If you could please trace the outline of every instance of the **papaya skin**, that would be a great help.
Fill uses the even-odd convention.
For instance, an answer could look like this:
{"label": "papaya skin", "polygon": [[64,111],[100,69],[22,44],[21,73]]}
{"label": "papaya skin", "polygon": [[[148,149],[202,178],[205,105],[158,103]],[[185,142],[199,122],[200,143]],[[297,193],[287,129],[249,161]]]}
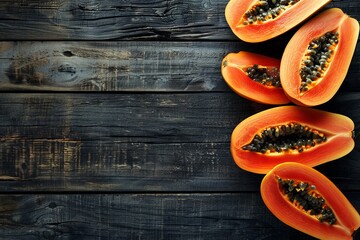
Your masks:
{"label": "papaya skin", "polygon": [[290,101],[285,94],[282,88],[272,87],[266,86],[253,80],[246,74],[245,69],[254,65],[257,64],[261,67],[270,67],[280,69],[280,60],[262,55],[243,51],[236,53],[230,53],[226,56],[224,58],[222,62],[221,72],[223,77],[225,81],[232,90],[239,95],[252,101],[253,101],[265,104],[269,104],[278,105],[290,103]]}
{"label": "papaya skin", "polygon": [[318,0],[316,1],[302,0],[286,10],[284,12],[274,19],[268,20],[259,24],[255,24],[244,25],[242,22],[245,12],[259,1],[255,0],[230,0],[225,9],[225,17],[228,24],[235,35],[243,41],[252,43],[261,42],[271,39],[280,35],[291,29],[308,18],[325,5],[332,0]]}
{"label": "papaya skin", "polygon": [[[296,32],[287,45],[285,49],[281,60],[280,75],[282,85],[285,92],[291,101],[298,105],[305,106],[316,106],[324,103],[330,100],[336,93],[345,79],[347,73],[354,53],[359,33],[359,25],[358,21],[350,17],[337,8],[333,8],[323,12],[305,24]],[[336,47],[330,63],[321,79],[319,79],[314,87],[303,93],[300,92],[301,79],[299,75],[301,60],[310,42],[329,31],[337,31],[339,34],[339,42]]]}
{"label": "papaya skin", "polygon": [[[263,178],[260,189],[262,198],[265,204],[269,209],[279,220],[292,227],[316,238],[331,240],[351,240],[355,231],[360,228],[360,215],[353,206],[338,188],[325,176],[311,167],[302,164],[291,162],[280,164],[273,169]],[[314,217],[300,209],[295,207],[281,192],[277,179],[279,177],[283,179],[292,179],[300,181],[307,182],[316,186],[316,191],[320,193],[325,200],[326,204],[332,209],[337,221],[333,226],[327,223],[322,223]]]}
{"label": "papaya skin", "polygon": [[[293,106],[280,106],[260,112],[249,117],[238,124],[233,131],[231,138],[231,143],[230,148],[232,156],[236,164],[241,168],[247,171],[260,174],[265,174],[278,164],[286,162],[298,162],[312,167],[340,158],[344,156],[353,150],[355,144],[352,136],[354,128],[354,124],[352,120],[346,116],[305,107]],[[253,152],[248,150],[244,150],[242,147],[250,143],[255,135],[260,133],[265,128],[287,124],[293,122],[300,123],[324,133],[327,137],[326,142],[316,145],[301,152],[295,151],[287,151],[268,153]]]}

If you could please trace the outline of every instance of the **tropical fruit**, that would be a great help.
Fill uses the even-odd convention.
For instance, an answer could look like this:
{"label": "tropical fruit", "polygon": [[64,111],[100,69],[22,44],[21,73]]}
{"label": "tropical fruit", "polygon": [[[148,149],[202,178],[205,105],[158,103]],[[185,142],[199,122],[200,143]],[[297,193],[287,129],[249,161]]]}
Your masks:
{"label": "tropical fruit", "polygon": [[297,163],[289,162],[280,164],[266,174],[262,181],[260,189],[261,195],[265,204],[275,216],[286,224],[292,227],[316,238],[330,240],[352,240],[360,226],[360,215],[348,200],[336,186],[325,176],[311,167]]}
{"label": "tropical fruit", "polygon": [[288,97],[296,104],[306,106],[314,106],[322,104],[330,100],[337,92],[344,80],[348,71],[355,49],[359,33],[359,25],[358,21],[350,17],[337,8],[333,8],[325,11],[309,21],[298,30],[288,43],[285,49],[281,60],[280,75],[281,83],[284,90]]}
{"label": "tropical fruit", "polygon": [[273,38],[282,34],[305,20],[329,2],[331,0],[318,0],[314,1],[306,0],[230,0],[225,9],[225,17],[227,22],[234,34],[242,40],[248,42],[261,42]]}
{"label": "tropical fruit", "polygon": [[239,95],[253,101],[266,104],[272,104],[276,105],[289,103],[290,101],[285,94],[281,86],[279,73],[280,69],[280,60],[262,55],[244,51],[241,51],[237,53],[230,53],[223,58],[221,70],[223,78],[230,88]]}
{"label": "tropical fruit", "polygon": [[232,134],[230,147],[233,159],[240,168],[251,172],[263,174],[269,171],[278,164],[285,162],[298,162],[312,167],[330,161],[337,159],[351,152],[354,147],[354,141],[353,136],[354,124],[352,120],[346,116],[319,110],[305,107],[293,106],[280,106],[260,112],[245,119],[236,126]]}

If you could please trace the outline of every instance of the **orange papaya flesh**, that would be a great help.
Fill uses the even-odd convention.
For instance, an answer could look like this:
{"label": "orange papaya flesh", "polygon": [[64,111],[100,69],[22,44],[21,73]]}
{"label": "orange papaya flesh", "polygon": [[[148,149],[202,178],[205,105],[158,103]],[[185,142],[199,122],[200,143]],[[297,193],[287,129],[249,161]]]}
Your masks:
{"label": "orange papaya flesh", "polygon": [[260,190],[263,201],[270,211],[280,220],[286,224],[296,229],[319,239],[336,240],[351,240],[360,226],[360,215],[339,189],[324,175],[312,168],[303,164],[291,162],[287,162],[278,165],[265,175],[261,184]]}
{"label": "orange papaya flesh", "polygon": [[304,106],[314,106],[322,104],[330,100],[336,93],[345,79],[348,70],[354,53],[359,33],[359,25],[358,21],[350,17],[337,8],[333,8],[323,12],[305,24],[296,32],[287,45],[282,56],[280,70],[280,75],[282,86],[287,96],[296,104]]}
{"label": "orange papaya flesh", "polygon": [[257,113],[245,119],[236,126],[232,133],[230,150],[235,163],[241,168],[247,171],[261,174],[265,174],[278,164],[285,162],[298,162],[313,167],[342,157],[351,152],[354,147],[354,141],[353,136],[354,124],[352,120],[346,116],[310,108],[295,106],[280,106]]}
{"label": "orange papaya flesh", "polygon": [[261,103],[278,105],[282,104],[286,104],[290,102],[281,87],[279,74],[280,60],[262,55],[243,51],[236,53],[230,53],[223,58],[221,72],[225,81],[232,90],[239,95],[250,100]]}
{"label": "orange papaya flesh", "polygon": [[305,20],[329,2],[331,0],[319,0],[315,1],[301,0],[265,0],[261,1],[255,0],[230,0],[225,9],[225,17],[229,26],[235,35],[242,40],[248,42],[262,42],[278,36],[294,27]]}

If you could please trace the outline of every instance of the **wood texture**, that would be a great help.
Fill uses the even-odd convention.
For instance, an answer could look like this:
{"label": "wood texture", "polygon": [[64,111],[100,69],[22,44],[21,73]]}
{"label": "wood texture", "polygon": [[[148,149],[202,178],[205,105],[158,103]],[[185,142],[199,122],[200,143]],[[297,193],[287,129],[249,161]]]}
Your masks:
{"label": "wood texture", "polygon": [[[194,93],[172,94],[168,93],[116,94],[29,94],[16,94],[9,93],[0,95],[0,155],[2,159],[0,167],[0,180],[3,184],[3,191],[94,191],[98,190],[109,191],[183,191],[187,192],[198,191],[210,192],[217,191],[257,191],[262,175],[251,174],[237,168],[233,161],[229,152],[229,140],[233,129],[242,119],[270,107],[248,101],[232,93]],[[360,152],[357,147],[352,153],[342,159],[324,165],[319,168],[323,172],[344,190],[360,190],[359,165]],[[359,107],[359,93],[343,93],[321,108],[334,112],[341,113],[352,118],[357,126],[360,122]]]}
{"label": "wood texture", "polygon": [[[186,91],[231,91],[223,80],[220,72],[221,62],[225,55],[231,52],[248,51],[274,57],[281,58],[283,49],[286,45],[286,41],[275,41],[258,44],[250,44],[242,42],[142,42],[135,41],[124,42],[26,42],[0,42],[0,90],[5,91],[108,91],[144,92],[165,91],[181,92]],[[357,48],[345,81],[342,86],[341,91],[360,91],[360,86],[359,80],[360,76],[360,48]]]}
{"label": "wood texture", "polygon": [[[285,45],[298,27],[275,39],[257,44],[244,43],[236,38],[225,21],[224,10],[228,0],[102,0],[24,0],[18,1],[0,0],[0,240],[7,240],[170,239],[213,239],[308,240],[313,239],[284,225],[267,210],[260,197],[259,186],[263,176],[246,172],[235,166],[229,151],[229,141],[232,130],[241,120],[257,112],[272,107],[251,102],[236,95],[225,84],[220,73],[220,62],[228,52],[250,51],[280,58]],[[341,159],[316,167],[336,184],[360,211],[360,164],[359,131],[360,119],[359,48],[357,48],[346,79],[336,97],[320,108],[349,116],[356,124],[356,147],[350,154]],[[360,19],[360,2],[356,0],[334,0],[324,8],[338,7],[353,17]]]}
{"label": "wood texture", "polygon": [[12,89],[19,90],[104,91],[194,91],[223,91],[228,89],[220,74],[221,59],[230,51],[237,51],[238,44],[221,43],[165,42],[28,42],[2,42],[0,46],[1,51],[0,56],[0,89],[7,90]]}
{"label": "wood texture", "polygon": [[[119,0],[92,1],[76,0],[50,0],[40,1],[36,0],[16,1],[2,0],[0,4],[0,22],[1,40],[115,40],[155,39],[168,40],[237,40],[226,23],[224,16],[224,10],[228,0],[171,0],[167,1]],[[359,11],[360,5],[358,1],[332,1],[325,8],[340,7],[347,13],[360,20]]]}
{"label": "wood texture", "polygon": [[[0,238],[8,240],[63,239],[127,239],[176,239],[180,240],[205,239],[230,239],[285,240],[292,239],[311,240],[312,238],[285,225],[271,215],[261,200],[259,193],[237,193],[235,194],[129,194],[116,195],[100,194],[44,195],[40,194],[32,195],[16,195],[0,196]],[[351,192],[346,195],[355,206],[360,207],[360,192]]]}

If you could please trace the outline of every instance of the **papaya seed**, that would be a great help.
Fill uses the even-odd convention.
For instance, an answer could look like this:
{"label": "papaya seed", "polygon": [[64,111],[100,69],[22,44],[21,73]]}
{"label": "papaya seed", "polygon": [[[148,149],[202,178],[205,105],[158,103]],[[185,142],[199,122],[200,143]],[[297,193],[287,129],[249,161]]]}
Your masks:
{"label": "papaya seed", "polygon": [[274,126],[270,127],[262,130],[260,133],[255,135],[250,143],[242,147],[243,150],[248,150],[254,152],[258,152],[264,154],[269,153],[276,152],[280,153],[284,151],[289,151],[289,149],[296,150],[301,153],[306,149],[322,143],[327,141],[327,137],[322,133],[318,132],[317,130],[313,130],[306,126],[296,123],[289,123],[284,125]]}
{"label": "papaya seed", "polygon": [[245,12],[244,16],[243,17],[244,21],[241,23],[245,25],[252,24],[258,22],[264,22],[268,20],[273,19],[280,15],[283,11],[300,1],[301,0],[260,0],[262,1],[258,1],[255,5],[251,6],[249,10]]}
{"label": "papaya seed", "polygon": [[334,49],[338,43],[338,39],[339,33],[337,32],[328,32],[318,38],[314,39],[309,43],[307,51],[302,62],[302,66],[299,71],[301,80],[300,92],[305,92],[310,89],[316,81],[318,81],[326,70],[331,58]]}
{"label": "papaya seed", "polygon": [[246,68],[246,74],[254,81],[267,86],[277,87],[280,88],[281,86],[279,73],[279,69],[275,67],[269,67],[267,68],[263,67],[259,67],[259,65],[255,64],[251,67]]}
{"label": "papaya seed", "polygon": [[306,182],[300,181],[295,181],[292,179],[283,179],[277,176],[277,182],[278,182],[281,193],[285,195],[289,201],[293,203],[295,207],[302,209],[304,211],[310,215],[318,219],[319,222],[325,222],[331,225],[335,224],[337,220],[333,212],[330,208],[326,203],[325,199],[316,191],[315,185]]}

